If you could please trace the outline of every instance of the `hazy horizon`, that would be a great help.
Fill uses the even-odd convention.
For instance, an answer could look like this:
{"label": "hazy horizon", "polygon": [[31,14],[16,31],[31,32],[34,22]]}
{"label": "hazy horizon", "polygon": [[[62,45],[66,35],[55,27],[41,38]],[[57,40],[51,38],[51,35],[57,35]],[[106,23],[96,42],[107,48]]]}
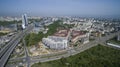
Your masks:
{"label": "hazy horizon", "polygon": [[79,16],[96,17],[120,17],[120,0],[1,0],[0,3],[0,16],[21,16],[21,14],[26,13],[30,16]]}

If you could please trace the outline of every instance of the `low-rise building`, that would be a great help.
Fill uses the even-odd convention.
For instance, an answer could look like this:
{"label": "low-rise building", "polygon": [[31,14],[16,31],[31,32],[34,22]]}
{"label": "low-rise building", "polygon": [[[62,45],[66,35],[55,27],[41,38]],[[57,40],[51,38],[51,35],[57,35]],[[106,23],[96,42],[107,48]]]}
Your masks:
{"label": "low-rise building", "polygon": [[10,37],[8,37],[5,35],[6,36],[1,36],[0,39],[0,44],[2,44],[10,41]]}
{"label": "low-rise building", "polygon": [[72,43],[76,43],[78,40],[82,40],[83,43],[85,43],[83,41],[87,41],[87,39],[89,43],[89,33],[85,33],[81,31],[77,31],[73,30],[71,34],[72,39],[71,40]]}
{"label": "low-rise building", "polygon": [[81,39],[81,41],[84,45],[85,44],[89,42],[89,37],[85,37]]}
{"label": "low-rise building", "polygon": [[43,24],[39,22],[35,22],[34,25],[33,31],[31,32],[37,33],[38,35],[38,33],[43,31],[44,29],[43,25],[41,25]]}

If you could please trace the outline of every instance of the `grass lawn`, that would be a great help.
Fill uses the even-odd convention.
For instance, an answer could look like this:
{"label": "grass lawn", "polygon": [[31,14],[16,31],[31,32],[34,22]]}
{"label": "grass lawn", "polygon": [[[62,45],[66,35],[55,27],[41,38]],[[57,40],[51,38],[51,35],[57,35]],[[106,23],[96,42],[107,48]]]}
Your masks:
{"label": "grass lawn", "polygon": [[41,63],[42,62],[36,63],[33,65],[31,66],[33,67],[120,67],[120,50],[119,50],[112,48],[104,46],[99,45],[94,47],[93,47],[83,52],[73,56],[71,56],[67,58],[62,58],[58,60],[52,61]]}

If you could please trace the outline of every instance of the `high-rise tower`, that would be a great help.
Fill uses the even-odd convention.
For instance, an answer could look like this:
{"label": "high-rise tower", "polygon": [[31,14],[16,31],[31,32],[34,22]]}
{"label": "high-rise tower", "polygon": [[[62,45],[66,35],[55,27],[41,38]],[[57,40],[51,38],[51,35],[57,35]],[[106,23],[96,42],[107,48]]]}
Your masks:
{"label": "high-rise tower", "polygon": [[25,14],[23,15],[22,16],[22,28],[25,29],[28,24],[27,15]]}

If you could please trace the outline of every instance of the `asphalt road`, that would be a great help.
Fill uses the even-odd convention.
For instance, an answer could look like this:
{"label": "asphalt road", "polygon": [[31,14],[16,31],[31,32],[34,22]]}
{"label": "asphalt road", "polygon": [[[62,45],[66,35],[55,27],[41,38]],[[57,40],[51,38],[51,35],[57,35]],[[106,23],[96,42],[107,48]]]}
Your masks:
{"label": "asphalt road", "polygon": [[[72,49],[68,49],[67,52],[67,53],[60,55],[48,57],[42,58],[40,56],[30,57],[32,59],[30,61],[31,65],[38,62],[43,62],[55,60],[59,59],[63,57],[69,57],[69,56],[77,54],[81,52],[90,48],[99,44],[106,44],[106,41],[114,37],[119,34],[120,34],[120,31],[119,31],[115,33],[112,33],[109,35],[95,39],[95,40],[90,42],[86,44],[83,44],[78,47],[76,47]],[[17,59],[15,59],[12,61],[18,60],[22,60],[25,58],[21,58]],[[35,60],[35,58],[36,58],[36,59]]]}
{"label": "asphalt road", "polygon": [[12,39],[0,52],[0,67],[4,67],[10,55],[14,49],[18,44],[20,41],[25,35],[27,33],[30,31],[31,31],[32,27],[33,29],[32,25],[29,25],[28,28],[18,33],[15,37],[15,38]]}
{"label": "asphalt road", "polygon": [[26,43],[24,39],[23,38],[24,47],[26,58],[25,58],[27,63],[27,67],[30,67],[30,58],[28,50],[26,46]]}
{"label": "asphalt road", "polygon": [[97,38],[97,39],[86,44],[83,44],[79,47],[75,48],[71,50],[72,49],[68,50],[69,52],[65,54],[57,56],[55,56],[47,58],[46,58],[32,59],[31,61],[31,65],[38,62],[43,62],[55,60],[59,59],[63,57],[69,57],[69,56],[77,54],[81,52],[90,48],[99,44],[105,44],[107,40],[108,40],[114,37],[119,34],[120,34],[120,30],[119,32],[113,33],[111,33],[111,34],[104,37]]}

